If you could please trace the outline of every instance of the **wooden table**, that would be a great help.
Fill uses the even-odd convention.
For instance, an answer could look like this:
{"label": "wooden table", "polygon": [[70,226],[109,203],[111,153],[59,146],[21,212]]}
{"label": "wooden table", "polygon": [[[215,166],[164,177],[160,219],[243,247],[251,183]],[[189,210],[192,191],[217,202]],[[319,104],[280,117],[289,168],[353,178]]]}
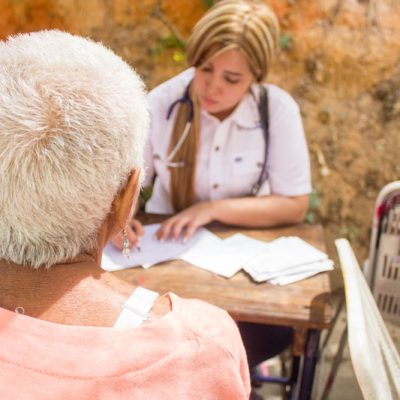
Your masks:
{"label": "wooden table", "polygon": [[[298,399],[308,399],[311,393],[321,330],[330,328],[333,317],[333,311],[330,302],[331,289],[329,273],[321,273],[315,276],[287,286],[277,286],[267,283],[256,283],[243,271],[228,279],[199,268],[194,267],[183,261],[175,260],[162,263],[149,269],[133,268],[115,272],[116,276],[141,286],[163,293],[171,291],[183,297],[201,299],[225,309],[235,320],[287,326],[294,328],[294,340],[292,348],[293,358],[292,375],[287,383],[291,386],[292,399],[298,393]],[[287,227],[268,229],[250,229],[227,227],[216,224],[208,227],[212,232],[223,238],[239,232],[260,240],[269,241],[281,236],[298,236],[319,249],[325,251],[322,226],[303,224]],[[142,216],[142,222],[147,223],[159,221],[161,217],[153,216]],[[301,356],[304,360],[301,372],[299,367]],[[300,384],[297,390],[298,381]]]}

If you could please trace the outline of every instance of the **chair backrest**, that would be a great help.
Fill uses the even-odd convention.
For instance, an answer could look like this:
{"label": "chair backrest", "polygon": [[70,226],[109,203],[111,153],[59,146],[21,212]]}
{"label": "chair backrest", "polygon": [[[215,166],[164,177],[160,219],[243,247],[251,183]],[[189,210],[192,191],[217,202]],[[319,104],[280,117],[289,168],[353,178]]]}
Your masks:
{"label": "chair backrest", "polygon": [[[342,333],[337,351],[319,400],[326,400],[331,390],[343,353],[347,333],[351,358],[356,376],[365,399],[400,399],[400,357],[382,319],[400,325],[400,180],[384,186],[378,195],[376,202],[372,225],[369,256],[361,271],[347,239],[340,239],[335,242],[337,246],[342,270],[345,289],[347,312],[347,325]],[[325,347],[330,335],[328,335],[323,346]],[[340,312],[340,306],[336,318]]]}
{"label": "chair backrest", "polygon": [[400,326],[400,181],[395,181],[383,187],[377,198],[372,224],[370,247],[368,261],[364,270],[366,278],[381,313],[386,320]]}
{"label": "chair backrest", "polygon": [[347,312],[348,335],[350,354],[355,374],[362,392],[364,399],[379,400],[377,399],[394,400],[400,398],[400,357],[387,329],[367,282],[359,266],[349,243],[346,239],[339,239],[335,241],[337,247],[342,270],[345,289]]}

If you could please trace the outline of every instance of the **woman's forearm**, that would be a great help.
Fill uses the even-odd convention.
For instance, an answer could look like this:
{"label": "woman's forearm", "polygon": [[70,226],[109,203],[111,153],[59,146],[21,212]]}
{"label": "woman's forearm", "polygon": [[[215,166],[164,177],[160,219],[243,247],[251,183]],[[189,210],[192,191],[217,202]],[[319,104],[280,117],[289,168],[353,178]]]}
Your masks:
{"label": "woman's forearm", "polygon": [[309,195],[288,197],[272,195],[270,196],[226,199],[211,201],[211,211],[213,219],[223,223],[242,226],[257,227],[266,227],[287,224],[298,223],[302,221],[307,210]]}

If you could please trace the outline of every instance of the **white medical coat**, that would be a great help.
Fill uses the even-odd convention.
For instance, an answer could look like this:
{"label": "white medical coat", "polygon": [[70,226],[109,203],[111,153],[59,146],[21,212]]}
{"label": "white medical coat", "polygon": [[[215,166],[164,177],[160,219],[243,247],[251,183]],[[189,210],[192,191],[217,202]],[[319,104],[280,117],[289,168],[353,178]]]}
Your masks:
{"label": "white medical coat", "polygon": [[[252,187],[258,180],[264,160],[264,137],[258,109],[258,85],[253,85],[250,92],[245,96],[229,117],[220,121],[205,111],[201,111],[201,131],[196,162],[195,189],[196,200],[200,202],[209,200],[247,196],[251,194]],[[289,94],[275,85],[267,84],[269,115],[269,143],[267,163],[267,178],[261,187],[258,196],[273,194],[285,196],[296,196],[311,193],[310,165],[307,146],[298,105]],[[194,75],[194,68],[190,68],[152,90],[148,96],[151,119],[151,128],[145,151],[145,167],[146,177],[144,186],[150,183],[156,173],[152,197],[145,206],[148,213],[170,214],[174,212],[170,199],[170,177],[169,168],[166,164],[167,152],[178,106],[174,108],[171,117],[167,121],[167,115],[170,105],[181,97]]]}

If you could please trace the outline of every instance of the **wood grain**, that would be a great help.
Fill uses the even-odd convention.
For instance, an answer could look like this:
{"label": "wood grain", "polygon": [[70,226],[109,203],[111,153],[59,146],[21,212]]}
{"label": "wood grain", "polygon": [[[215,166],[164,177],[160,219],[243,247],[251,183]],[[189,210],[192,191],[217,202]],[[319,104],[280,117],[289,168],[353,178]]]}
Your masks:
{"label": "wood grain", "polygon": [[[130,282],[162,293],[173,292],[184,298],[198,298],[216,305],[228,311],[235,320],[289,326],[299,329],[324,329],[330,327],[332,319],[330,273],[325,272],[299,282],[285,286],[277,286],[267,283],[255,283],[245,272],[241,271],[229,279],[220,276],[193,266],[181,260],[174,260],[159,264],[146,270],[140,267],[132,268],[115,272],[116,276]],[[224,226],[219,224],[212,224],[208,228],[219,236],[225,238],[235,233],[240,232],[260,240],[269,241],[281,236],[298,236],[324,252],[325,250],[322,226],[302,224],[293,226],[268,229],[248,229]],[[141,216],[143,223],[159,222],[163,217],[151,215]]]}

